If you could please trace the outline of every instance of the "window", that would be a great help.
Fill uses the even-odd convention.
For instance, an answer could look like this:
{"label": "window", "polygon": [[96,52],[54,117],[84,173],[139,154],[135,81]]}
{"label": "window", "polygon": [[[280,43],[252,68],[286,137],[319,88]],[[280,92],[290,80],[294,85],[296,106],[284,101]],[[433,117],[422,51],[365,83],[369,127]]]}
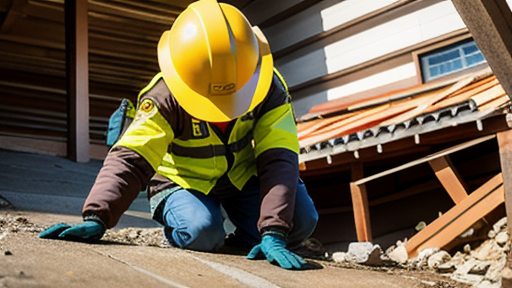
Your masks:
{"label": "window", "polygon": [[485,58],[473,40],[456,43],[424,54],[420,55],[420,59],[423,81],[427,82],[449,74],[463,70],[486,62]]}

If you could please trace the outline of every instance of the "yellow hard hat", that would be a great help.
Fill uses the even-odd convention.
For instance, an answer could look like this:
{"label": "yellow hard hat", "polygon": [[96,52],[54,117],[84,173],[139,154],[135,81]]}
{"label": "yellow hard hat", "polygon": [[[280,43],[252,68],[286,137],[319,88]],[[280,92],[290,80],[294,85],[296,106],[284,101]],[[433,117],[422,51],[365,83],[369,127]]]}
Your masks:
{"label": "yellow hard hat", "polygon": [[251,28],[250,24],[243,14],[236,8],[226,3],[218,3],[214,0],[202,0],[191,4],[178,16],[170,30],[164,32],[158,44],[158,60],[164,80],[172,93],[179,103],[190,115],[201,120],[212,122],[225,122],[238,117],[251,110],[263,100],[268,92],[273,76],[273,60],[267,40],[261,31],[256,27]]}

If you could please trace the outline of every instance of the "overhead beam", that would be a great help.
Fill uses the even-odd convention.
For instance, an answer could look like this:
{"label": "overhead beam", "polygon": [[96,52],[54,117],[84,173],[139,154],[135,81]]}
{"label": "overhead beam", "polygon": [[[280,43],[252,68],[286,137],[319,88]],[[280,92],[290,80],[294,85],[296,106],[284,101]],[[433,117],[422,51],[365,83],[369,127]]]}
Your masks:
{"label": "overhead beam", "polygon": [[89,162],[89,87],[88,83],[89,79],[88,70],[88,4],[87,0],[65,0],[66,48],[67,94],[67,116],[68,120],[67,139],[67,157],[71,160],[78,162]]}
{"label": "overhead beam", "polygon": [[[8,32],[19,17],[23,16],[23,15],[22,11],[26,4],[27,4],[28,0],[20,0],[16,1],[11,1],[10,4],[9,8],[6,9],[7,12],[5,17],[1,23],[0,21],[0,32],[4,32],[2,33]],[[3,6],[1,9],[5,9]]]}
{"label": "overhead beam", "polygon": [[509,97],[512,97],[512,12],[507,4],[506,0],[452,0],[453,4],[473,36],[476,43],[484,55],[488,63]]}

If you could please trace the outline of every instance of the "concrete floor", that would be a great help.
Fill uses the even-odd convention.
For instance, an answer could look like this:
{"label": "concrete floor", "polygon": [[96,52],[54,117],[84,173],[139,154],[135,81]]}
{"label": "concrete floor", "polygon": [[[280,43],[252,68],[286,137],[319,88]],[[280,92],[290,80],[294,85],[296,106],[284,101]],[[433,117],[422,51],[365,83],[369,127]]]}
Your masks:
{"label": "concrete floor", "polygon": [[[23,229],[18,231],[7,230],[0,233],[0,287],[213,287],[380,287],[465,287],[461,286],[431,286],[442,280],[440,275],[418,275],[393,271],[381,272],[364,269],[347,269],[338,267],[328,262],[310,260],[312,269],[304,271],[288,271],[270,264],[265,260],[251,261],[239,254],[204,253],[177,249],[130,245],[112,242],[93,244],[55,240],[38,239],[37,232]],[[58,222],[77,223],[81,221],[80,212],[84,200],[101,166],[101,161],[92,160],[88,163],[75,163],[59,157],[0,150],[0,195],[17,208],[13,211],[0,210],[0,225],[3,218],[20,215],[38,227],[47,227]],[[116,229],[126,227],[159,227],[156,223],[148,218],[147,200],[141,195],[122,218]]]}

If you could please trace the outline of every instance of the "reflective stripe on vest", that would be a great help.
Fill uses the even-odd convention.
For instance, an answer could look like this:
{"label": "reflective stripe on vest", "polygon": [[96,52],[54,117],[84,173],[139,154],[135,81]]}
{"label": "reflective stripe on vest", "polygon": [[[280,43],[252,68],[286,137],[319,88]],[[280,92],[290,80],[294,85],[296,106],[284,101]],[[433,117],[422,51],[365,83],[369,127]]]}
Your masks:
{"label": "reflective stripe on vest", "polygon": [[226,155],[228,151],[232,153],[236,153],[241,151],[245,146],[252,142],[253,135],[251,130],[241,139],[233,143],[227,145],[227,149],[225,145],[213,145],[198,147],[190,147],[182,146],[176,143],[175,143],[168,148],[170,148],[168,152],[182,157],[207,158],[209,158],[217,156]]}

